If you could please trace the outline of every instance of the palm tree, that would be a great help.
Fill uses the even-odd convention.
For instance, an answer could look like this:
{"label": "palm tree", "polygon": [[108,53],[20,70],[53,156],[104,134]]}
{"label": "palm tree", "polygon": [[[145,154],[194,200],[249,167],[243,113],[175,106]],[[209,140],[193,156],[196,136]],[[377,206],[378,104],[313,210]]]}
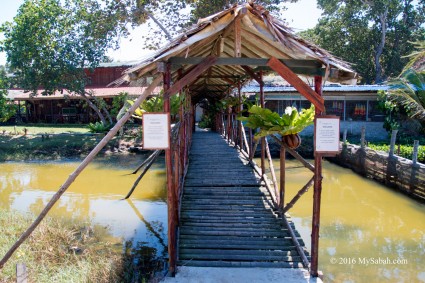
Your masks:
{"label": "palm tree", "polygon": [[410,118],[418,120],[425,129],[425,41],[415,43],[418,49],[418,50],[405,57],[411,57],[410,61],[402,72],[399,77],[388,82],[390,86],[389,90],[386,92],[388,100],[403,106]]}

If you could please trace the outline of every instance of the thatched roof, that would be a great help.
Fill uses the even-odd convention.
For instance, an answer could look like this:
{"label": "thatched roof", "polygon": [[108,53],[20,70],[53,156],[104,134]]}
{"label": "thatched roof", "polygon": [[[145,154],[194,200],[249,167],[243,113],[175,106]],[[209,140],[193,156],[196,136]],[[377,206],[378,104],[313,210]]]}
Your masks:
{"label": "thatched roof", "polygon": [[180,69],[180,74],[184,74],[207,57],[214,56],[218,57],[214,64],[210,67],[196,80],[190,83],[188,87],[193,95],[203,97],[215,95],[222,95],[236,87],[238,81],[245,82],[252,79],[252,74],[262,70],[266,73],[272,71],[267,65],[268,59],[274,57],[280,60],[294,72],[300,75],[323,76],[329,81],[350,84],[355,84],[357,75],[348,64],[336,58],[326,51],[298,37],[285,24],[271,16],[263,7],[252,3],[247,3],[240,5],[236,5],[221,12],[200,20],[197,24],[173,40],[151,57],[125,71],[124,76],[114,83],[119,84],[125,81],[135,81],[141,78],[154,76],[158,71],[157,63],[161,62],[171,64],[172,81],[176,81],[179,76],[178,69]]}

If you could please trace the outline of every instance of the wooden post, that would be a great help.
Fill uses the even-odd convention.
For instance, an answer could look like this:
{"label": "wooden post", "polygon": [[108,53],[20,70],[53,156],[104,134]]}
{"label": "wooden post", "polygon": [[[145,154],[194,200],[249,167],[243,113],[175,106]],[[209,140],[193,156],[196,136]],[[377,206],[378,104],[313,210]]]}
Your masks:
{"label": "wooden post", "polygon": [[365,147],[365,126],[362,126],[361,131],[361,141],[360,139],[361,145],[361,149],[363,149],[364,151]]}
{"label": "wooden post", "polygon": [[[280,151],[280,191],[279,196],[280,202],[278,203],[280,208],[282,208],[283,210],[285,203],[285,187],[286,161],[286,151],[284,146],[282,145],[281,144]],[[282,139],[282,144],[283,142],[283,137]]]}
{"label": "wooden post", "polygon": [[[261,139],[261,167],[262,175],[266,174],[265,173],[265,137],[264,137],[262,138]],[[261,80],[260,87],[260,103],[262,108],[265,108],[265,101],[264,92],[263,85],[264,87],[263,77],[263,73],[264,72],[260,71],[260,82]]]}
{"label": "wooden post", "polygon": [[394,155],[395,146],[396,138],[398,131],[399,130],[392,130],[392,133],[390,143],[389,157],[393,157]]}
{"label": "wooden post", "polygon": [[[176,248],[176,231],[178,219],[178,205],[176,195],[173,186],[172,158],[171,144],[171,136],[169,141],[170,147],[165,150],[166,167],[167,183],[167,192],[168,214],[168,237],[169,271],[168,275],[173,277],[175,276],[176,268],[177,251]],[[165,73],[163,74],[164,86],[164,112],[170,113],[170,94],[166,91],[170,88],[171,82],[171,75],[170,66],[168,63]],[[169,124],[169,130],[171,133],[171,124]]]}
{"label": "wooden post", "polygon": [[23,263],[18,263],[16,266],[16,282],[19,283],[27,283],[28,281],[28,274],[26,265]]}
{"label": "wooden post", "polygon": [[[238,122],[238,126],[239,132],[238,130],[239,138],[239,145],[241,150],[243,150],[243,138],[242,131],[244,131],[243,124]],[[241,90],[241,83],[242,82],[238,81],[238,89],[239,107],[239,115],[242,115],[243,107],[242,103]],[[248,152],[248,149],[247,150]]]}
{"label": "wooden post", "polygon": [[[320,209],[321,201],[322,179],[322,155],[315,152],[314,154],[315,158],[314,171],[314,181],[313,204],[312,227],[311,254],[311,267],[310,272],[313,277],[319,277],[318,266],[319,238],[320,224]],[[315,92],[321,96],[322,94],[322,77],[317,76],[314,78],[315,82]],[[317,116],[321,114],[321,112],[318,107],[316,107],[315,114],[315,128],[316,126],[316,122]]]}
{"label": "wooden post", "polygon": [[417,164],[418,154],[419,144],[419,140],[414,140],[414,144],[413,151],[412,159],[413,165],[416,165]]}

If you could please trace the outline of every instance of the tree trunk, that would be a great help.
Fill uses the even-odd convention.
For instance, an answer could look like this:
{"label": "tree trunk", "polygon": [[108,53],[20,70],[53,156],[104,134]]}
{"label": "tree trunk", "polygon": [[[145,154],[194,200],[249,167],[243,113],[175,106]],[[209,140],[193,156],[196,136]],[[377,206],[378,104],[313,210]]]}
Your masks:
{"label": "tree trunk", "polygon": [[169,41],[173,40],[172,39],[171,35],[170,34],[166,28],[150,13],[148,12],[147,14],[160,28],[164,33]]}
{"label": "tree trunk", "polygon": [[383,51],[385,44],[386,36],[387,26],[386,22],[388,13],[388,8],[386,8],[384,12],[379,16],[381,27],[381,39],[379,44],[376,49],[375,58],[374,57],[375,63],[376,72],[375,79],[375,83],[379,84],[383,81],[382,72],[382,67],[380,63],[380,58],[383,52]]}
{"label": "tree trunk", "polygon": [[104,116],[101,112],[99,108],[87,97],[87,92],[86,94],[85,92],[80,94],[81,96],[88,104],[98,115],[102,123],[102,124],[106,125],[107,124],[106,120]]}

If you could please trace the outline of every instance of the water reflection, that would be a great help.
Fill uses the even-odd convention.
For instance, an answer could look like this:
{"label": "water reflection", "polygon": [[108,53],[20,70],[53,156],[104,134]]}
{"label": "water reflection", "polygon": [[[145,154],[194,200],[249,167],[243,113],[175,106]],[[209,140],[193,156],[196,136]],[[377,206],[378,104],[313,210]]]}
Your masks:
{"label": "water reflection", "polygon": [[[325,162],[323,173],[323,183],[319,255],[319,269],[325,273],[325,281],[338,282],[381,282],[425,282],[425,206],[403,195],[367,179],[361,178],[350,170]],[[289,212],[308,248],[310,248],[312,201],[312,188],[294,205]],[[308,169],[298,168],[297,161],[288,160],[287,165],[287,192],[285,201],[289,202],[313,174]],[[280,166],[277,159],[274,166]]]}
{"label": "water reflection", "polygon": [[[61,198],[49,214],[50,216],[70,217],[82,219],[90,219],[93,223],[107,226],[113,236],[121,237],[126,241],[131,241],[137,246],[141,241],[147,246],[156,250],[159,256],[164,256],[164,246],[166,246],[166,228],[167,215],[165,173],[163,159],[154,164],[135,190],[130,201],[121,201],[136,179],[138,175],[129,175],[144,158],[140,156],[122,156],[96,160],[82,173]],[[79,163],[78,161],[62,162],[6,163],[0,164],[0,205],[4,208],[33,213],[38,215],[60,186],[75,169]]]}

